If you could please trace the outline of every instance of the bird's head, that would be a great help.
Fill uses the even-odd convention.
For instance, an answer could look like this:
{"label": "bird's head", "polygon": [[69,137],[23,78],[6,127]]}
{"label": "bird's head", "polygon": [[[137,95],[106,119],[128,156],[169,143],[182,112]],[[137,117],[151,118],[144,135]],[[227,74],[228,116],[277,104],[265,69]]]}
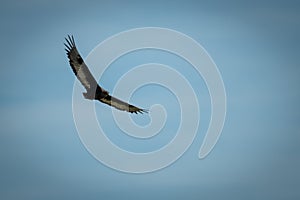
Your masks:
{"label": "bird's head", "polygon": [[96,94],[96,98],[95,99],[99,100],[108,96],[109,94],[109,92],[101,88],[101,92],[97,92]]}
{"label": "bird's head", "polygon": [[102,90],[102,94],[105,96],[109,95],[109,92],[103,89]]}

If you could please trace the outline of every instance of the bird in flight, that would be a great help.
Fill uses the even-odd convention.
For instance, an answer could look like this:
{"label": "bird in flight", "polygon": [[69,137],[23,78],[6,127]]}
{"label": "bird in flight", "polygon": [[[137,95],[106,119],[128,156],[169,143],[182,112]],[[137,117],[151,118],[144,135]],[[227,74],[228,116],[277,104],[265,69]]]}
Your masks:
{"label": "bird in flight", "polygon": [[109,96],[109,92],[100,87],[92,75],[87,66],[80,55],[76,47],[74,37],[69,35],[68,34],[68,38],[65,38],[66,42],[64,44],[66,48],[64,49],[66,50],[70,65],[78,80],[79,80],[86,90],[86,93],[83,93],[84,98],[92,100],[97,100],[110,106],[114,107],[119,110],[126,111],[132,113],[144,113],[148,111],[132,105],[131,105],[110,95]]}

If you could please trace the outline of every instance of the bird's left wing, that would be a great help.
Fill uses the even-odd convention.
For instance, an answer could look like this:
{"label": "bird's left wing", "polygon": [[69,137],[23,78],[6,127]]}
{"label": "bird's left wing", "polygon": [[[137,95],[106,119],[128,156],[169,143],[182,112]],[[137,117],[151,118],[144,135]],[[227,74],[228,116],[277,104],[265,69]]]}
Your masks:
{"label": "bird's left wing", "polygon": [[75,42],[73,36],[69,36],[68,34],[68,38],[65,38],[67,43],[64,43],[67,53],[69,59],[70,67],[71,65],[73,71],[78,79],[88,92],[92,91],[95,92],[97,87],[97,83],[96,81],[89,70],[87,66],[80,55],[76,47]]}

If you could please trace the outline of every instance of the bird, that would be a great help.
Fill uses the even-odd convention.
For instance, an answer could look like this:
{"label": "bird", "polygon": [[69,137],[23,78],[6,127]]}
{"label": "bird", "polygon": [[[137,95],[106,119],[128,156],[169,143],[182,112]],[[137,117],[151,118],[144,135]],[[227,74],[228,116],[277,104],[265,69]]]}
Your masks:
{"label": "bird", "polygon": [[130,113],[147,113],[147,110],[135,106],[125,102],[117,98],[110,95],[108,91],[99,86],[95,79],[91,73],[88,68],[78,51],[76,47],[75,41],[73,36],[67,35],[69,36],[65,38],[66,42],[64,44],[68,59],[69,59],[69,63],[74,73],[77,78],[81,83],[86,90],[83,94],[85,99],[93,100],[97,100],[103,103],[122,111],[126,111]]}

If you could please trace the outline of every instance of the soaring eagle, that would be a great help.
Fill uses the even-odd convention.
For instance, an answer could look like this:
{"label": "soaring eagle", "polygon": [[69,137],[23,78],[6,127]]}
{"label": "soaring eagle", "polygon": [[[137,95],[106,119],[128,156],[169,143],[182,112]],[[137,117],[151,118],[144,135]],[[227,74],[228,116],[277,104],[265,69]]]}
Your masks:
{"label": "soaring eagle", "polygon": [[132,113],[139,113],[148,112],[144,109],[142,109],[122,101],[114,97],[109,95],[107,91],[100,87],[92,75],[87,66],[80,55],[77,49],[75,44],[74,37],[69,35],[68,34],[68,38],[65,38],[66,42],[64,44],[66,48],[67,56],[68,56],[70,65],[73,71],[78,79],[85,88],[87,93],[83,93],[83,96],[87,99],[93,100],[97,100],[103,103],[107,104],[116,108],[120,110],[125,111]]}

